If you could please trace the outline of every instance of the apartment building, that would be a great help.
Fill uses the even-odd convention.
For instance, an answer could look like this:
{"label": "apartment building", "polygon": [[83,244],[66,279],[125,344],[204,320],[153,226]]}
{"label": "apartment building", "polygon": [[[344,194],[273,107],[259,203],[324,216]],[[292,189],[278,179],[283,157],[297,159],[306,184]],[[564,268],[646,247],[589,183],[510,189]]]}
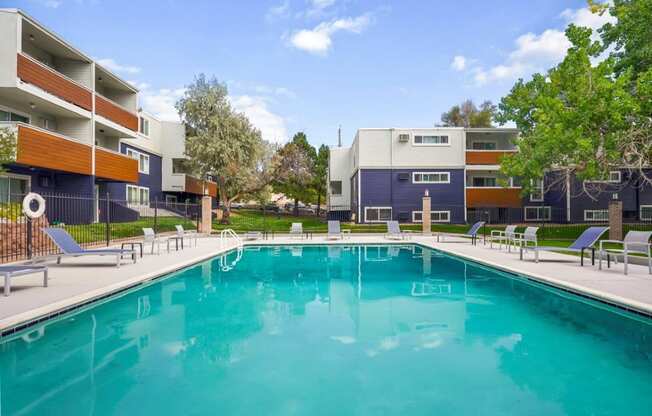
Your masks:
{"label": "apartment building", "polygon": [[[392,220],[417,223],[422,221],[422,198],[427,190],[431,198],[431,221],[437,223],[460,223],[482,219],[497,223],[530,221],[575,222],[606,221],[609,200],[623,201],[625,219],[652,220],[652,188],[644,185],[636,175],[622,171],[613,171],[608,182],[587,185],[576,179],[563,183],[555,173],[548,174],[531,195],[523,197],[521,184],[517,178],[505,177],[500,171],[500,158],[518,151],[514,145],[518,130],[509,128],[443,128],[367,128],[358,130],[350,148],[332,148],[330,152],[328,201],[331,215],[341,218],[350,218],[360,223],[371,223]],[[586,188],[592,188],[595,193],[586,192]]]}
{"label": "apartment building", "polygon": [[184,157],[185,130],[181,123],[161,121],[138,109],[138,89],[108,70],[21,11],[13,9],[0,9],[0,88],[0,128],[16,137],[16,150],[13,162],[4,167],[8,171],[0,176],[0,202],[29,191],[44,193],[59,193],[92,196],[109,195],[113,199],[126,200],[135,205],[147,205],[151,200],[186,201],[207,193],[216,196],[216,184],[196,178],[174,169]]}

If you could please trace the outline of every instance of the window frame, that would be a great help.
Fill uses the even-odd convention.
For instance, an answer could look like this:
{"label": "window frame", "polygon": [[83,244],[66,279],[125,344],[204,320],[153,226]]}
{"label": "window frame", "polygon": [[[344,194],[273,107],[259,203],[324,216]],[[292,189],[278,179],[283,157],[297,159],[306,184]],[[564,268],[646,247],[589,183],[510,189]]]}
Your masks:
{"label": "window frame", "polygon": [[[364,209],[364,222],[367,223],[386,223],[387,221],[391,221],[393,217],[393,211],[392,207],[386,206],[365,206]],[[376,220],[369,220],[368,217],[368,211],[370,210],[377,210],[378,212],[378,219]],[[381,219],[380,214],[380,210],[388,210],[390,211],[390,215],[389,219]]]}
{"label": "window frame", "polygon": [[[475,175],[471,177],[471,187],[474,188],[498,188],[499,186],[498,182],[498,178],[494,176],[475,176]],[[493,185],[487,186],[479,186],[474,183],[476,179],[493,179],[494,183]]]}
{"label": "window frame", "polygon": [[[451,146],[450,139],[450,135],[438,134],[412,134],[412,146],[440,147],[444,147]],[[437,137],[441,139],[445,137],[446,139],[446,143],[423,143],[423,137]],[[417,144],[417,137],[421,138],[422,142]]]}
{"label": "window frame", "polygon": [[[341,180],[330,180],[329,183],[329,190],[331,195],[334,196],[342,196],[343,192],[343,181]],[[339,193],[334,193],[332,183],[335,182],[339,182]]]}
{"label": "window frame", "polygon": [[[27,175],[17,174],[6,172],[0,174],[0,178],[5,178],[9,180],[8,186],[9,184],[8,190],[9,190],[7,202],[4,202],[1,198],[0,194],[0,203],[4,203],[8,203],[10,198],[12,194],[11,189],[11,179],[19,180],[27,182],[26,193],[31,192],[32,184],[31,176]],[[17,193],[13,195],[18,195]]]}
{"label": "window frame", "polygon": [[[140,117],[139,115],[139,128],[138,133],[146,137],[150,137],[150,126],[149,119],[141,115]],[[144,126],[146,126],[146,133],[144,130]]]}
{"label": "window frame", "polygon": [[[494,141],[483,141],[479,140],[481,141],[473,141],[471,144],[471,151],[497,151],[498,143]],[[494,146],[494,148],[492,149],[479,149],[475,148],[476,143],[477,144],[490,144]]]}
{"label": "window frame", "polygon": [[[129,157],[138,161],[138,172],[140,173],[150,175],[150,163],[151,159],[149,154],[127,147],[126,150],[126,155]],[[146,165],[146,169],[141,169],[141,160],[145,160],[147,161]],[[134,157],[135,154],[139,157]]]}
{"label": "window frame", "polygon": [[[450,184],[451,175],[450,172],[444,171],[416,171],[412,173],[412,184]],[[416,181],[416,175],[446,175],[447,180],[443,181]]]}
{"label": "window frame", "polygon": [[[128,207],[134,206],[139,207],[150,207],[150,196],[151,198],[150,188],[136,185],[127,184],[125,189],[126,191],[126,200]],[[138,198],[138,202],[132,202],[129,197],[130,189],[134,189]],[[142,199],[143,191],[146,191],[147,195],[146,203],[142,204],[143,198]]]}
{"label": "window frame", "polygon": [[541,197],[535,198],[535,194],[532,192],[530,192],[529,199],[530,202],[543,202],[545,198],[544,183],[543,179],[541,179],[537,182],[539,182],[539,186],[537,188],[540,193]]}
{"label": "window frame", "polygon": [[[543,222],[547,222],[551,221],[551,206],[545,205],[540,206],[524,206],[524,222],[531,222],[536,221]],[[537,218],[528,218],[527,211],[533,209],[537,210]],[[547,216],[544,214],[543,216],[539,215],[542,212],[547,212]]]}
{"label": "window frame", "polygon": [[[652,205],[648,204],[644,204],[639,206],[639,214],[640,220],[645,221],[652,221]],[[648,217],[644,216],[643,213],[643,209],[645,208],[649,209],[650,214],[649,215]]]}
{"label": "window frame", "polygon": [[[431,223],[449,223],[451,222],[450,217],[451,219],[451,211],[449,210],[434,210],[432,211],[431,212]],[[412,223],[422,223],[423,221],[423,211],[415,210],[416,211],[412,211]],[[447,216],[447,220],[440,220],[442,219],[436,220],[432,219],[432,215],[437,213],[438,214],[444,214],[444,212]],[[415,218],[415,214],[421,214],[421,220],[418,220]]]}
{"label": "window frame", "polygon": [[[608,222],[609,220],[609,216],[608,209],[592,209],[590,210],[585,210],[583,211],[584,221],[587,222]],[[587,218],[587,213],[591,213],[592,218],[596,213],[602,213],[606,214],[605,219]]]}
{"label": "window frame", "polygon": [[[608,183],[621,183],[622,181],[622,172],[618,170],[614,170],[609,172],[608,181]],[[618,179],[616,180],[612,179],[612,174],[617,174]]]}

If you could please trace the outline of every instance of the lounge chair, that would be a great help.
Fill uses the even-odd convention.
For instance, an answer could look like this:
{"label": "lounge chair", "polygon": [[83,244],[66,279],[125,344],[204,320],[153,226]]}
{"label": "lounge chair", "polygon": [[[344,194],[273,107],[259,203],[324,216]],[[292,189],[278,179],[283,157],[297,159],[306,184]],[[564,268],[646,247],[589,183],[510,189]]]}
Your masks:
{"label": "lounge chair", "polygon": [[120,267],[121,258],[125,255],[131,255],[134,264],[137,260],[137,254],[136,250],[128,249],[83,249],[65,229],[59,228],[43,228],[42,230],[54,243],[62,253],[50,257],[57,256],[57,264],[60,264],[63,257],[98,256],[116,256],[116,266]]}
{"label": "lounge chair", "polygon": [[539,227],[531,226],[527,227],[523,233],[514,233],[514,236],[512,240],[513,245],[520,247],[520,259],[523,260],[523,253],[531,249],[538,247],[538,241],[537,234]]}
{"label": "lounge chair", "polygon": [[402,240],[407,239],[408,235],[401,231],[398,221],[387,221],[387,231],[385,234],[385,238],[389,239]]}
{"label": "lounge chair", "polygon": [[[596,226],[588,228],[568,247],[537,246],[532,248],[535,255],[535,262],[539,261],[539,251],[562,252],[576,252],[580,253],[581,264],[583,267],[584,251],[588,249],[591,250],[592,256],[592,264],[595,264],[595,244],[600,238],[610,227],[599,227]],[[521,247],[521,258],[522,260],[522,255],[524,247]]]}
{"label": "lounge chair", "polygon": [[243,236],[245,240],[253,241],[256,240],[263,238],[263,233],[260,231],[247,231]]}
{"label": "lounge chair", "polygon": [[516,234],[517,225],[510,225],[505,227],[505,231],[499,230],[492,230],[489,239],[490,244],[490,248],[493,248],[493,243],[496,242],[499,244],[499,249],[501,251],[503,243],[508,247],[508,250],[511,250],[511,246]]}
{"label": "lounge chair", "polygon": [[160,254],[160,246],[163,241],[167,241],[167,248],[169,253],[169,248],[170,240],[166,238],[163,238],[157,235],[152,228],[143,228],[144,237],[143,244],[151,244],[151,254],[154,254],[154,247],[157,246],[157,254]]}
{"label": "lounge chair", "polygon": [[344,239],[344,234],[346,233],[350,233],[350,230],[344,230],[344,232],[341,230],[340,221],[334,220],[329,220],[328,223],[328,230],[327,239]]}
{"label": "lounge chair", "polygon": [[4,296],[9,296],[11,291],[11,280],[13,277],[43,272],[43,287],[48,287],[48,269],[46,266],[26,265],[17,265],[15,266],[0,266],[0,275],[4,276]]}
{"label": "lounge chair", "polygon": [[[473,245],[475,245],[477,241],[478,233],[483,226],[485,225],[485,221],[480,221],[473,224],[469,230],[465,234],[461,235],[463,237],[470,237]],[[459,234],[455,234],[438,232],[436,233],[437,241],[438,242],[442,239],[447,235],[459,236]]]}
{"label": "lounge chair", "polygon": [[[644,231],[629,231],[623,241],[615,240],[601,240],[599,246],[599,269],[602,269],[602,261],[604,256],[606,255],[607,263],[607,267],[610,267],[610,256],[613,255],[616,262],[618,254],[623,257],[624,269],[624,274],[628,275],[628,257],[632,254],[642,254],[647,257],[648,263],[649,274],[652,274],[652,257],[650,253],[650,249],[652,245],[648,242],[652,236],[652,232]],[[603,247],[603,243],[613,243],[622,245],[622,249],[608,248]]]}
{"label": "lounge chair", "polygon": [[289,233],[291,237],[297,237],[297,236],[301,239],[303,239],[304,235],[302,223],[296,223],[296,222],[291,224],[291,228]]}
{"label": "lounge chair", "polygon": [[175,226],[177,233],[177,237],[181,238],[182,244],[182,248],[184,239],[188,239],[192,242],[194,239],[195,247],[197,246],[197,241],[198,235],[196,231],[185,231],[182,225],[175,225]]}

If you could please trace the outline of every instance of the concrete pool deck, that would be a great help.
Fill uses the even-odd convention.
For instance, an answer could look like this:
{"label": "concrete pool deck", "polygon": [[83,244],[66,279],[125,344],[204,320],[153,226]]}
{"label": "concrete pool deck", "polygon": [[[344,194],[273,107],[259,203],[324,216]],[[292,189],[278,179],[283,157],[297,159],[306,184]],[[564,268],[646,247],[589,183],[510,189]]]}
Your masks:
{"label": "concrete pool deck", "polygon": [[[8,297],[0,296],[0,332],[103,297],[205,260],[236,247],[236,243],[232,240],[222,249],[217,237],[199,238],[197,246],[159,255],[145,254],[135,265],[125,258],[120,269],[111,263],[109,258],[87,257],[64,259],[60,266],[48,261],[50,273],[49,288],[42,287],[42,276],[38,274],[18,277],[12,281],[12,294]],[[505,250],[491,249],[480,242],[473,247],[468,240],[457,237],[447,238],[445,242],[436,242],[436,238],[415,235],[402,243],[416,243],[487,265],[528,277],[541,282],[595,298],[652,316],[652,277],[645,266],[631,265],[629,275],[624,276],[622,263],[600,270],[585,259],[585,266],[581,267],[578,257],[555,253],[542,253],[538,264],[532,260],[532,255],[526,256],[527,261],[521,261],[517,252],[509,253]],[[382,235],[354,235],[345,240],[326,240],[323,235],[316,235],[311,239],[301,240],[278,235],[272,240],[245,241],[245,245],[310,244],[384,244],[398,241],[385,239]],[[5,282],[0,281],[0,288]]]}

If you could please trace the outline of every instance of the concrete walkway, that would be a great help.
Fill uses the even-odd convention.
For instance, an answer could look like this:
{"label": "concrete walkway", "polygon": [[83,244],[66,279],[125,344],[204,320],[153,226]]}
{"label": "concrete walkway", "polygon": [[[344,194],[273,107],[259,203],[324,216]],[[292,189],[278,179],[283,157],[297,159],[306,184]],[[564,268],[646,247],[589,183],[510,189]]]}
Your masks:
{"label": "concrete walkway", "polygon": [[[83,257],[63,260],[62,266],[50,262],[50,286],[43,289],[41,275],[16,277],[12,283],[12,294],[8,297],[0,297],[0,331],[34,320],[155,278],[210,258],[235,247],[234,241],[221,250],[218,238],[199,238],[197,246],[159,255],[147,254],[134,265],[126,258],[121,268],[116,268],[108,258]],[[582,268],[577,257],[554,253],[542,253],[540,263],[536,264],[531,258],[527,261],[520,261],[517,253],[508,254],[505,250],[491,249],[481,243],[473,247],[468,240],[455,237],[447,238],[445,242],[437,243],[434,237],[414,236],[409,242],[417,243],[507,271],[527,276],[533,279],[600,299],[647,314],[652,316],[652,277],[644,266],[630,265],[630,274],[624,277],[621,264],[601,271],[588,260]],[[390,242],[381,235],[354,235],[346,240],[328,241],[321,235],[315,235],[313,239],[303,240],[292,239],[286,236],[277,236],[274,240],[245,242],[245,244],[380,244]]]}

